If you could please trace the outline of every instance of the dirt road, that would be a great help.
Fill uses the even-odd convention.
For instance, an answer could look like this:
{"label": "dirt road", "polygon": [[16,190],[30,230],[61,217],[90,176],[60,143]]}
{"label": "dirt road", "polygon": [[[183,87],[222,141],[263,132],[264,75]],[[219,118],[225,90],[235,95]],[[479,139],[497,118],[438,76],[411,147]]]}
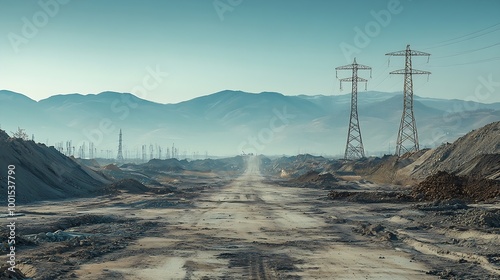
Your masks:
{"label": "dirt road", "polygon": [[[413,261],[408,253],[390,248],[353,234],[350,226],[326,222],[333,216],[342,216],[342,211],[319,199],[320,191],[311,189],[289,188],[265,184],[259,170],[257,159],[250,159],[247,171],[233,182],[217,191],[211,190],[195,201],[195,207],[184,209],[142,209],[134,215],[146,219],[167,221],[167,225],[152,236],[144,237],[125,249],[90,264],[82,265],[75,275],[82,279],[268,279],[434,279],[424,273],[429,270],[422,264]],[[115,212],[117,209],[97,209],[103,213]],[[357,215],[355,210],[351,215]]]}

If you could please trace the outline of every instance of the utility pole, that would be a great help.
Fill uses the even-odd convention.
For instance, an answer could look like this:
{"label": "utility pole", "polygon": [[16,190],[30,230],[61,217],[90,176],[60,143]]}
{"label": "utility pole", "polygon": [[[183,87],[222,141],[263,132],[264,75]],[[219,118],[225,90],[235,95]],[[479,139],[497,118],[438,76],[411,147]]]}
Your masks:
{"label": "utility pole", "polygon": [[142,145],[142,161],[144,162],[148,161],[146,159],[146,145]]}
{"label": "utility pole", "polygon": [[408,152],[414,152],[419,150],[419,145],[417,129],[415,118],[414,116],[413,89],[412,75],[421,74],[426,74],[430,76],[431,72],[412,69],[412,63],[411,56],[427,56],[429,61],[430,54],[423,52],[411,50],[409,45],[407,45],[406,50],[388,53],[385,55],[392,56],[405,56],[405,69],[398,70],[390,72],[390,74],[404,74],[404,93],[403,110],[396,146],[396,154],[398,157]]}
{"label": "utility pole", "polygon": [[122,152],[122,131],[120,128],[119,139],[119,144],[118,149],[117,160],[118,162],[122,162],[124,160]]}
{"label": "utility pole", "polygon": [[91,142],[89,144],[89,159],[93,159],[94,157],[94,144],[95,143]]}
{"label": "utility pole", "polygon": [[353,64],[337,67],[335,71],[342,70],[352,70],[352,77],[340,79],[340,88],[342,91],[342,82],[351,82],[352,84],[351,109],[350,118],[347,141],[345,152],[344,159],[356,159],[365,157],[358,117],[357,98],[357,86],[358,82],[365,82],[365,91],[366,89],[367,79],[362,78],[358,76],[358,70],[370,70],[370,78],[371,76],[371,67],[363,65],[357,64],[355,57]]}

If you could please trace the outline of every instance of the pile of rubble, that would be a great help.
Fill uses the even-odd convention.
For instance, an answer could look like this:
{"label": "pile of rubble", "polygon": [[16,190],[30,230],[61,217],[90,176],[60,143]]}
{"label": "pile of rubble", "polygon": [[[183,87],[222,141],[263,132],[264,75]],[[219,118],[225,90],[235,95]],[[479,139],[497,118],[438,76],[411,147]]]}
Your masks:
{"label": "pile of rubble", "polygon": [[500,228],[500,209],[493,210],[489,210],[477,208],[471,208],[457,215],[450,216],[449,219],[450,224],[457,226],[469,227],[478,228]]}
{"label": "pile of rubble", "polygon": [[15,271],[13,271],[9,270],[10,266],[8,265],[4,265],[0,267],[0,279],[22,280],[28,280],[32,278],[29,278],[22,272],[17,268],[12,269]]}
{"label": "pile of rubble", "polygon": [[427,212],[425,216],[425,223],[430,224],[434,226],[454,228],[468,228],[483,229],[500,228],[500,209],[490,209],[479,206],[475,206],[467,205],[464,201],[456,199],[451,200],[435,201],[423,204],[417,204],[412,207],[418,210]]}
{"label": "pile of rubble", "polygon": [[32,235],[28,235],[24,237],[36,243],[41,242],[60,242],[75,239],[85,239],[91,236],[90,234],[67,232],[60,230],[58,230],[54,232],[41,233]]}
{"label": "pile of rubble", "polygon": [[361,222],[363,223],[359,223],[357,227],[353,228],[353,231],[359,234],[366,236],[370,236],[379,238],[380,240],[389,241],[393,241],[398,239],[396,234],[388,230],[383,226],[380,224],[373,224],[366,222]]}
{"label": "pile of rubble", "polygon": [[428,177],[412,189],[412,195],[419,200],[436,200],[461,199],[470,202],[493,201],[500,197],[500,181],[484,179],[475,179],[465,176],[458,176],[442,171]]}
{"label": "pile of rubble", "polygon": [[333,190],[328,194],[328,198],[335,200],[343,200],[351,202],[364,203],[392,203],[411,202],[415,200],[410,196],[402,192],[390,191],[392,192],[376,191],[337,191]]}

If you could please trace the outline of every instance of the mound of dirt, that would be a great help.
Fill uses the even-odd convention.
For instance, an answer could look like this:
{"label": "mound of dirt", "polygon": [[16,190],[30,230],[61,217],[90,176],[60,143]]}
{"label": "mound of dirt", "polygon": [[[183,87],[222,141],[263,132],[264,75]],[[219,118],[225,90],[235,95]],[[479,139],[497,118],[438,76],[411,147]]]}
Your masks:
{"label": "mound of dirt", "polygon": [[477,156],[466,164],[462,165],[457,170],[457,175],[467,175],[472,178],[477,179],[484,178],[494,180],[500,180],[500,153],[498,154],[486,154]]}
{"label": "mound of dirt", "polygon": [[[497,178],[500,178],[499,170],[500,162],[500,122],[494,122],[476,130],[472,131],[454,142],[444,144],[434,150],[432,154],[423,164],[416,166],[412,176],[424,178],[432,174],[437,171],[444,171],[461,175],[473,176],[477,175],[477,171],[480,170],[481,178],[486,178],[496,174]],[[483,169],[486,165],[488,169]]]}
{"label": "mound of dirt", "polygon": [[265,158],[262,159],[262,171],[270,175],[278,176],[285,172],[288,176],[293,177],[297,177],[301,175],[305,174],[311,170],[324,171],[334,170],[338,169],[340,165],[338,161],[332,161],[323,157],[319,156],[314,156],[307,154],[301,154],[301,155],[289,157],[283,157],[272,160]]}
{"label": "mound of dirt", "polygon": [[[16,138],[10,138],[5,132],[0,130],[0,166],[0,179],[3,183],[7,181],[7,165],[15,165],[16,202],[26,203],[43,200],[60,199],[65,199],[73,197],[84,197],[92,195],[104,185],[110,183],[106,178],[87,167],[80,164],[62,154],[53,147],[48,147],[43,144],[38,144],[33,141],[26,141]],[[7,194],[7,184],[0,184],[0,191]]]}
{"label": "mound of dirt", "polygon": [[424,149],[413,153],[407,153],[400,157],[393,155],[385,155],[381,158],[376,157],[364,158],[353,161],[346,161],[338,171],[338,173],[348,175],[359,175],[371,181],[379,183],[385,183],[402,185],[407,184],[410,178],[406,175],[399,174],[399,171],[412,165],[428,151],[428,149]]}
{"label": "mound of dirt", "polygon": [[316,171],[310,171],[300,176],[296,179],[296,181],[304,183],[316,183],[320,184],[327,183],[337,182],[339,181],[335,176],[330,173],[326,172],[321,173]]}
{"label": "mound of dirt", "polygon": [[107,166],[103,167],[105,170],[120,171],[122,170],[117,166],[114,164],[108,164],[110,165],[105,165]]}
{"label": "mound of dirt", "polygon": [[425,200],[437,200],[460,199],[471,202],[487,201],[497,199],[500,197],[500,182],[495,180],[481,179],[475,179],[470,177],[453,175],[441,170],[440,172],[428,177],[412,189],[412,194],[415,198]]}
{"label": "mound of dirt", "polygon": [[150,191],[150,188],[147,187],[141,183],[136,180],[132,179],[124,179],[117,182],[110,184],[104,188],[112,192],[113,191],[124,191],[133,194],[141,194]]}

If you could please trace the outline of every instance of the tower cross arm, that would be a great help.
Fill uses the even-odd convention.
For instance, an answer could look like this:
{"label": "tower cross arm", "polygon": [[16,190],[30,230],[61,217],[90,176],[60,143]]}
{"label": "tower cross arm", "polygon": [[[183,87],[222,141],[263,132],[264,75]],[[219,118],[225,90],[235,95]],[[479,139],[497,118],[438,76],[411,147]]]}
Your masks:
{"label": "tower cross arm", "polygon": [[[430,56],[431,54],[419,51],[411,50],[410,50],[409,54],[412,56]],[[384,55],[391,56],[406,56],[406,50],[402,50],[402,51],[391,52]]]}
{"label": "tower cross arm", "polygon": [[384,55],[391,56],[404,56],[406,55],[406,51],[404,50],[400,51],[387,53]]}
{"label": "tower cross arm", "polygon": [[[351,77],[347,77],[349,78],[338,79],[342,82],[352,82],[355,80]],[[366,82],[369,80],[359,77],[357,77],[356,81],[359,82]]]}
{"label": "tower cross arm", "polygon": [[351,70],[355,68],[357,68],[359,70],[371,70],[372,68],[368,66],[359,64],[349,64],[351,65],[339,66],[341,67],[336,67],[335,70]]}
{"label": "tower cross arm", "polygon": [[418,74],[425,74],[430,75],[431,73],[431,72],[419,70],[414,69],[410,69],[410,72],[406,72],[406,70],[405,69],[401,69],[399,70],[391,71],[390,74],[413,74],[411,75]]}
{"label": "tower cross arm", "polygon": [[347,65],[334,68],[336,69],[334,70],[350,70],[354,69],[354,65],[352,64]]}
{"label": "tower cross arm", "polygon": [[411,50],[411,56],[430,56],[431,54],[419,51]]}
{"label": "tower cross arm", "polygon": [[359,64],[357,64],[357,69],[360,70],[371,70],[372,68],[368,66]]}

